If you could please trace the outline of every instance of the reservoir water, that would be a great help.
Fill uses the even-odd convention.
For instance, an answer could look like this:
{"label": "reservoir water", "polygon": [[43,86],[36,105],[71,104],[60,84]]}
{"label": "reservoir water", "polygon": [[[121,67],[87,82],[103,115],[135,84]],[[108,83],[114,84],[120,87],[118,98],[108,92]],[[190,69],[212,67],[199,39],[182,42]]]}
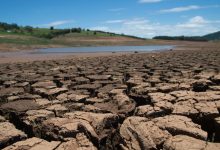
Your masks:
{"label": "reservoir water", "polygon": [[175,46],[165,45],[155,45],[151,46],[109,46],[91,47],[78,47],[60,48],[54,48],[40,49],[35,51],[34,53],[84,53],[107,52],[135,52],[133,51],[144,52],[154,51],[163,50],[168,50],[173,48]]}
{"label": "reservoir water", "polygon": [[32,50],[28,50],[13,52],[0,52],[0,65],[1,63],[20,62],[25,62],[39,60],[55,59],[71,57],[76,55],[79,56],[79,55],[84,56],[100,55],[106,55],[110,53],[115,53],[116,55],[122,53],[145,52],[160,51],[164,51],[169,50],[175,47],[176,46],[164,45],[155,45],[151,46],[112,46],[92,47],[80,47],[60,48],[51,48]]}

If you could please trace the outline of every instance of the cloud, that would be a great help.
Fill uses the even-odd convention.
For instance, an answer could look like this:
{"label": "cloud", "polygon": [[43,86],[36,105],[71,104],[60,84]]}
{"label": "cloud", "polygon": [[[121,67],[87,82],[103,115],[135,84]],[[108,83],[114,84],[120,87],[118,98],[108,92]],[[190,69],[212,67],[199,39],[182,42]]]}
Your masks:
{"label": "cloud", "polygon": [[109,20],[107,21],[104,22],[108,24],[113,24],[122,23],[125,21],[123,20]]}
{"label": "cloud", "polygon": [[209,23],[212,23],[210,21],[206,20],[202,17],[201,16],[197,16],[192,18],[187,22],[182,24],[177,24],[177,27],[186,28],[197,28],[202,27]]}
{"label": "cloud", "polygon": [[196,36],[203,35],[220,30],[219,26],[220,22],[219,20],[208,20],[201,16],[195,16],[183,22],[175,24],[162,24],[158,22],[153,22],[145,18],[136,18],[128,19],[105,21],[103,26],[99,26],[92,29],[107,31],[110,32],[120,33],[119,34],[123,33],[125,34],[138,36],[140,37],[151,38],[155,36],[161,35],[176,36],[182,35],[189,36]]}
{"label": "cloud", "polygon": [[181,12],[185,11],[194,10],[201,9],[201,7],[196,5],[189,5],[191,6],[179,7],[168,9],[161,10],[160,12],[166,13],[175,12]]}
{"label": "cloud", "polygon": [[191,5],[187,6],[177,7],[173,8],[160,10],[161,13],[174,13],[188,11],[192,10],[196,10],[210,8],[218,8],[219,6],[220,5],[215,5],[205,6]]}
{"label": "cloud", "polygon": [[54,26],[54,27],[66,24],[68,24],[73,22],[73,20],[63,20],[59,21],[55,21],[50,23],[39,25],[40,26],[47,27]]}
{"label": "cloud", "polygon": [[154,3],[161,2],[163,0],[139,0],[139,3]]}

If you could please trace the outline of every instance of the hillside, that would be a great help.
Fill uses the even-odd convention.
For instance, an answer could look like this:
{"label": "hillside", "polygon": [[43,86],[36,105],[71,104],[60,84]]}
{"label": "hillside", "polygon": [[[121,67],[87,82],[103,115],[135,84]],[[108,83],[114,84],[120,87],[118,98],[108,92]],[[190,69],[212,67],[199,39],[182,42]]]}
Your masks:
{"label": "hillside", "polygon": [[157,36],[152,39],[168,40],[173,40],[188,41],[209,41],[220,40],[220,31],[214,33],[212,33],[202,36]]}
{"label": "hillside", "polygon": [[96,31],[83,31],[79,33],[69,33],[57,36],[53,38],[40,37],[43,36],[48,35],[45,29],[44,34],[35,32],[35,34],[24,34],[9,32],[0,32],[0,51],[8,51],[25,50],[36,49],[40,48],[61,47],[65,47],[86,46],[102,46],[123,45],[139,45],[154,44],[154,41],[150,40],[146,40],[132,37],[121,35],[110,35],[109,33],[105,33]]}
{"label": "hillside", "polygon": [[214,33],[208,34],[204,36],[203,37],[208,40],[220,40],[220,31]]}
{"label": "hillside", "polygon": [[99,31],[94,31],[87,29],[76,28],[64,29],[54,29],[54,27],[46,28],[36,28],[29,26],[20,26],[16,24],[9,24],[0,22],[0,50],[6,51],[11,50],[21,50],[41,48],[58,47],[82,46],[95,46],[118,45],[136,45],[145,44],[146,40],[144,39],[132,36],[107,32]]}

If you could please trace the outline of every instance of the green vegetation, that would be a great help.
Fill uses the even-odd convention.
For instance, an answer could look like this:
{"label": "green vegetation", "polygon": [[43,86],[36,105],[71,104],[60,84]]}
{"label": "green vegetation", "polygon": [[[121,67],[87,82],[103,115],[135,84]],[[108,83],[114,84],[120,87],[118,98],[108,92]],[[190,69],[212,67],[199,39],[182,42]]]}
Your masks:
{"label": "green vegetation", "polygon": [[183,36],[173,36],[175,37],[167,36],[157,36],[152,39],[168,40],[174,40],[189,41],[209,41],[220,40],[220,31],[213,33],[202,36],[187,36],[189,37]]}
{"label": "green vegetation", "polygon": [[152,42],[138,37],[121,34],[114,33],[95,30],[83,29],[78,27],[78,28],[61,29],[57,29],[53,27],[46,28],[42,28],[27,26],[20,26],[16,24],[11,24],[0,22],[0,51],[17,49],[15,50],[33,49],[51,47],[64,47],[87,46],[104,46],[127,45],[141,45],[152,44]]}
{"label": "green vegetation", "polygon": [[208,40],[220,40],[220,31],[213,33],[205,35],[206,36],[202,36]]}
{"label": "green vegetation", "polygon": [[80,35],[90,36],[88,35],[97,36],[120,36],[129,37],[137,39],[143,39],[138,37],[126,35],[121,34],[117,34],[109,32],[99,31],[91,31],[88,29],[75,28],[67,29],[54,29],[54,27],[46,28],[36,28],[29,26],[19,26],[16,24],[10,24],[2,22],[0,22],[0,34],[8,33],[12,34],[23,35],[27,35],[36,37],[41,38],[52,39],[59,36],[65,35],[71,33],[79,33],[75,35],[77,36]]}
{"label": "green vegetation", "polygon": [[8,37],[0,38],[0,45],[2,42],[2,44],[6,43],[10,44],[25,45],[45,45],[52,44],[52,42],[48,39],[37,38],[29,36],[21,36],[23,37],[18,38],[20,37],[13,37],[15,38]]}
{"label": "green vegetation", "polygon": [[185,36],[173,36],[175,37],[167,36],[157,36],[152,39],[168,40],[172,40],[187,41],[208,41],[206,38],[198,36],[187,37]]}

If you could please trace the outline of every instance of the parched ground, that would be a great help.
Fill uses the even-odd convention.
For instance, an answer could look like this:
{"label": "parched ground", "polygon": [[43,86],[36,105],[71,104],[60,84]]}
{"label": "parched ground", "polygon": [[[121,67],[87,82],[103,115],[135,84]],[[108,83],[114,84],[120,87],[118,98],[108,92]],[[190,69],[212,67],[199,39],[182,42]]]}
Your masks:
{"label": "parched ground", "polygon": [[87,57],[62,60],[40,61],[23,63],[5,64],[0,64],[0,149],[10,150],[31,149],[66,150],[78,149],[89,150],[101,149],[102,150],[114,149],[131,150],[152,150],[156,149],[171,150],[220,150],[220,48],[215,48],[207,50],[189,50],[169,51],[157,53],[148,53],[132,54],[113,56]]}

